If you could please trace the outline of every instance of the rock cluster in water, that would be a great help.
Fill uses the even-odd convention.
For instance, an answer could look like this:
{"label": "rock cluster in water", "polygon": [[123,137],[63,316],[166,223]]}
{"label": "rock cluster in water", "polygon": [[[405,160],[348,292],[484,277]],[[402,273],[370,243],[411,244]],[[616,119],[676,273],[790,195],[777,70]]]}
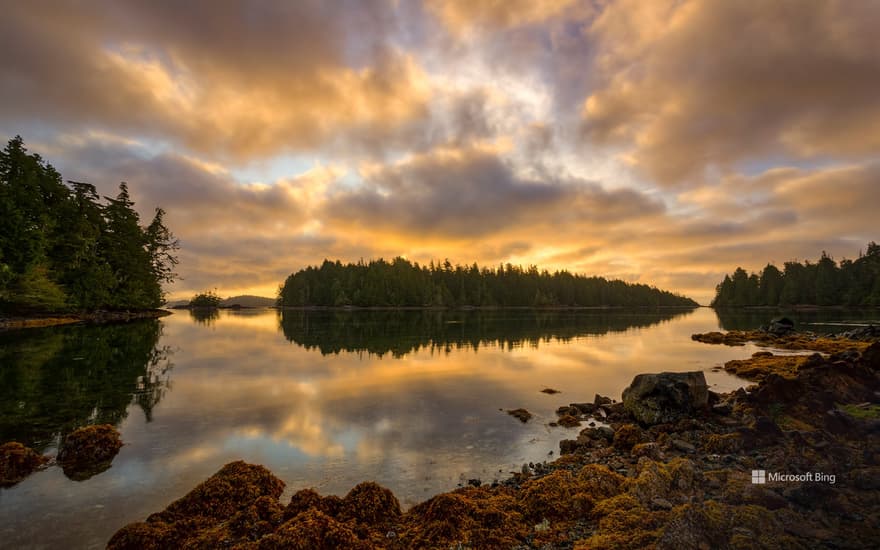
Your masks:
{"label": "rock cluster in water", "polygon": [[[436,496],[403,513],[393,493],[371,482],[361,483],[344,497],[322,496],[311,489],[301,489],[285,504],[278,501],[284,484],[264,468],[235,461],[161,512],[120,529],[109,542],[109,548],[219,547],[242,548],[391,548],[661,548],[869,548],[880,540],[880,399],[880,345],[835,339],[832,355],[802,355],[795,363],[767,352],[730,368],[754,380],[757,385],[726,394],[704,393],[698,377],[687,372],[681,381],[666,374],[637,378],[630,390],[630,406],[597,396],[595,402],[562,406],[557,414],[578,420],[602,410],[605,425],[584,427],[576,438],[561,442],[562,457],[551,463],[529,464],[504,482],[485,485],[474,479],[470,486]],[[812,477],[814,481],[753,483],[754,470]],[[662,404],[660,416],[639,417],[639,394],[650,402],[649,411]],[[656,393],[634,391],[652,381]],[[655,399],[671,387],[673,399]],[[790,342],[809,337],[787,334]],[[830,350],[828,342],[819,341],[817,347]]]}
{"label": "rock cluster in water", "polygon": [[118,431],[111,424],[87,426],[77,429],[66,437],[58,454],[57,460],[67,477],[79,481],[87,479],[108,469],[123,444]]}
{"label": "rock cluster in water", "polygon": [[64,438],[57,457],[44,456],[18,442],[9,442],[0,446],[0,486],[11,486],[21,481],[34,472],[54,462],[61,466],[64,473],[68,478],[78,481],[86,480],[108,469],[122,446],[120,435],[114,426],[106,424],[79,428]]}

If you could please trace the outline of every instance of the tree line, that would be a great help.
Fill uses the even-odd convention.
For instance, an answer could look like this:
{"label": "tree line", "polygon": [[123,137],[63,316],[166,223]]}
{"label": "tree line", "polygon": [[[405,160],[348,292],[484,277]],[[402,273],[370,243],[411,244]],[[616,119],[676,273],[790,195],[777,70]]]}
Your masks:
{"label": "tree line", "polygon": [[732,275],[725,275],[723,280],[716,288],[716,294],[711,305],[715,307],[740,306],[842,305],[847,306],[880,306],[880,244],[870,242],[865,253],[861,252],[856,260],[843,259],[838,263],[823,251],[819,260],[814,263],[807,260],[803,263],[795,261],[785,262],[782,271],[770,263],[759,273],[749,273],[739,266]]}
{"label": "tree line", "polygon": [[0,155],[0,311],[12,312],[155,308],[163,303],[162,283],[174,281],[178,242],[164,223],[164,211],[158,207],[149,225],[141,226],[126,184],[120,184],[118,196],[100,198],[94,185],[72,181],[63,182],[60,174],[37,154],[28,154],[21,137],[10,140]]}
{"label": "tree line", "polygon": [[345,264],[325,260],[319,267],[311,266],[291,274],[279,290],[278,305],[294,307],[324,306],[389,307],[509,307],[682,306],[699,305],[691,299],[646,285],[575,274],[565,271],[548,272],[533,266],[526,268],[506,264],[494,269],[479,266],[475,263],[470,266],[452,265],[448,260],[423,266],[399,257],[389,262],[382,259]]}

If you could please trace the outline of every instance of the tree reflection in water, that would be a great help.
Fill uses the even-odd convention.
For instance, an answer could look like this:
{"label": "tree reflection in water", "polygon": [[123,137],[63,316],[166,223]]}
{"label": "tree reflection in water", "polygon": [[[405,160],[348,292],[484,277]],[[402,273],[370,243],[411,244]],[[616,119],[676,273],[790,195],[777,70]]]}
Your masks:
{"label": "tree reflection in water", "polygon": [[162,330],[158,320],[145,320],[130,323],[95,326],[65,326],[0,333],[0,441],[16,440],[41,451],[58,444],[63,437],[77,428],[89,424],[118,424],[127,417],[129,405],[136,404],[142,409],[148,422],[152,420],[153,410],[169,389],[172,350],[158,345]]}

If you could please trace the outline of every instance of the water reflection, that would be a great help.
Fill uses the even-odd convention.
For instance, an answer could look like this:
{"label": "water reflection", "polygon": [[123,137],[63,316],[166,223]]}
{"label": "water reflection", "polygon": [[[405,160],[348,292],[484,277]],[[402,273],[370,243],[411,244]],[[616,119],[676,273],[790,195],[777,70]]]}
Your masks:
{"label": "water reflection", "polygon": [[[80,484],[69,481],[56,467],[37,473],[11,489],[0,491],[0,539],[12,546],[103,546],[118,527],[163,508],[233,459],[263,464],[288,483],[288,492],[314,486],[324,493],[343,495],[360,481],[374,480],[392,489],[407,507],[471,478],[502,479],[525,463],[554,457],[560,440],[578,432],[549,426],[559,405],[592,399],[595,393],[616,397],[638,372],[706,369],[710,384],[728,380],[710,367],[750,354],[753,349],[703,345],[692,341],[689,334],[718,329],[716,314],[705,308],[690,312],[529,312],[456,312],[438,316],[436,312],[283,312],[271,310],[222,310],[209,326],[181,311],[155,324],[73,328],[4,335],[3,348],[3,408],[4,437],[18,425],[34,435],[41,414],[50,415],[74,402],[76,413],[52,421],[44,436],[30,435],[30,440],[50,440],[62,424],[91,421],[92,411],[115,411],[124,444],[111,469]],[[162,392],[169,377],[153,359],[165,349],[174,349],[173,391]],[[525,407],[536,416],[525,425],[498,409]],[[29,417],[16,411],[19,401],[43,407]],[[563,390],[558,396],[540,393],[545,386]],[[70,368],[79,376],[62,375]],[[103,391],[82,391],[94,385]]]}
{"label": "water reflection", "polygon": [[795,321],[796,328],[821,333],[838,332],[854,325],[869,324],[880,324],[880,312],[876,309],[844,309],[800,310],[767,308],[769,309],[721,309],[715,310],[720,325],[723,330],[747,330],[767,325],[773,317],[785,316]]}
{"label": "water reflection", "polygon": [[159,321],[149,320],[125,325],[111,325],[96,327],[70,326],[0,333],[0,441],[16,440],[41,451],[56,445],[61,437],[83,425],[106,423],[117,425],[127,416],[129,404],[135,403],[142,411],[149,422],[154,410],[164,395],[169,382],[170,352],[167,346],[158,347],[161,331]]}
{"label": "water reflection", "polygon": [[362,351],[381,357],[387,353],[397,358],[421,349],[444,350],[467,348],[478,350],[481,345],[500,346],[510,349],[526,344],[536,346],[539,342],[554,339],[565,342],[580,336],[598,335],[653,325],[692,312],[688,309],[631,310],[506,310],[484,311],[408,311],[404,310],[346,311],[282,310],[280,322],[285,338],[307,349],[318,349],[323,355]]}
{"label": "water reflection", "polygon": [[220,314],[218,308],[193,308],[189,310],[189,315],[196,323],[208,326],[213,325],[219,317]]}

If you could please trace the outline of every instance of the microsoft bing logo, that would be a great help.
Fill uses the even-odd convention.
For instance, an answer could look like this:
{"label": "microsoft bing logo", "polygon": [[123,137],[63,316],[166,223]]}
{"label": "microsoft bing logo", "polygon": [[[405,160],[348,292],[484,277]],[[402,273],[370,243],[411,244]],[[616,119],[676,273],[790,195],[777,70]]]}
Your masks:
{"label": "microsoft bing logo", "polygon": [[766,474],[765,470],[752,470],[752,474],[751,478],[752,484],[766,484]]}

